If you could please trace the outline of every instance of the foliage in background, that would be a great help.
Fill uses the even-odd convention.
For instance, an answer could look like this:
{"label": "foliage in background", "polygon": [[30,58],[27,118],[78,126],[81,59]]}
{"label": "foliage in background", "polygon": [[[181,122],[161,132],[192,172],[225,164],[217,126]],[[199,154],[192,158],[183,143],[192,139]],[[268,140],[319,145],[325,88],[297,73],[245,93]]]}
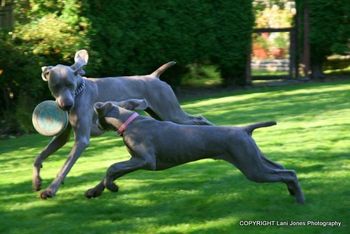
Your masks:
{"label": "foliage in background", "polygon": [[0,131],[0,135],[4,133],[28,132],[32,131],[31,114],[36,104],[41,100],[51,98],[46,84],[41,80],[41,66],[59,63],[69,63],[75,50],[87,46],[88,42],[86,35],[88,28],[88,21],[79,15],[80,9],[80,1],[74,0],[65,1],[21,0],[17,0],[13,1],[16,17],[16,22],[15,26],[11,32],[5,31],[1,31],[0,46],[0,104],[2,107],[0,111],[1,124]]}
{"label": "foliage in background", "polygon": [[246,61],[250,45],[253,19],[251,2],[242,0],[238,1],[222,0],[213,2],[208,0],[194,1],[181,0],[149,1],[132,1],[104,2],[93,0],[89,0],[89,5],[85,14],[90,19],[92,28],[90,32],[91,48],[98,59],[91,62],[92,72],[96,72],[100,75],[147,73],[152,71],[158,66],[171,60],[178,61],[177,66],[166,72],[163,78],[174,86],[181,84],[181,75],[187,70],[186,65],[194,63],[201,64],[217,64],[226,85],[246,83],[244,77]]}
{"label": "foliage in background", "polygon": [[[220,5],[214,8],[215,16],[219,26],[216,29],[213,36],[217,39],[214,42],[217,48],[210,52],[213,52],[214,63],[218,65],[224,85],[227,86],[239,84],[240,85],[245,85],[245,75],[248,56],[251,50],[251,37],[254,20],[251,3],[250,1],[227,1],[223,0],[215,2]],[[207,38],[203,38],[204,41]]]}
{"label": "foliage in background", "polygon": [[307,1],[307,5],[305,5],[305,1],[296,0],[298,9],[301,15],[303,12],[303,7],[307,6],[309,13],[310,37],[309,35],[311,58],[311,68],[314,77],[322,76],[322,68],[328,56],[332,54],[350,54],[350,1],[342,1],[338,0],[334,1],[322,0],[311,0]]}
{"label": "foliage in background", "polygon": [[253,4],[253,8],[255,13],[255,28],[274,28],[287,27],[291,27],[293,23],[293,17],[296,12],[294,1],[287,0],[279,1],[259,1],[255,0]]}
{"label": "foliage in background", "polygon": [[[43,89],[41,84],[40,73],[35,71],[32,67],[37,67],[38,63],[36,57],[31,54],[24,53],[12,40],[8,34],[1,33],[0,36],[0,104],[1,108],[0,115],[1,122],[0,123],[0,136],[2,132],[11,133],[15,132],[20,129],[25,130],[29,130],[31,123],[30,114],[32,110],[31,108],[40,97]],[[39,78],[33,79],[38,76],[39,74]]]}
{"label": "foliage in background", "polygon": [[81,15],[81,1],[77,0],[29,0],[17,0],[15,8],[16,14],[20,16],[17,22],[14,32],[14,38],[21,43],[21,48],[32,53],[37,57],[41,58],[42,62],[54,64],[65,62],[70,62],[71,58],[75,51],[88,46],[89,41],[86,35],[89,29],[89,20]]}

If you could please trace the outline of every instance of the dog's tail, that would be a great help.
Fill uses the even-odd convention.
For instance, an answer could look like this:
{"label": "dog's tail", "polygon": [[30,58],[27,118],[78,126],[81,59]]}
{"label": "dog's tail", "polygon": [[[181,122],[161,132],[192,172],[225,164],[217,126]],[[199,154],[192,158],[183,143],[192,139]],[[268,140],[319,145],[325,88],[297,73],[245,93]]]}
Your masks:
{"label": "dog's tail", "polygon": [[156,70],[152,73],[149,75],[152,76],[159,78],[162,73],[166,70],[172,66],[176,64],[176,62],[175,61],[171,61],[163,65]]}
{"label": "dog's tail", "polygon": [[271,121],[267,122],[262,122],[253,124],[243,127],[244,130],[250,135],[252,135],[253,131],[258,128],[265,127],[267,127],[272,126],[278,124],[274,121]]}

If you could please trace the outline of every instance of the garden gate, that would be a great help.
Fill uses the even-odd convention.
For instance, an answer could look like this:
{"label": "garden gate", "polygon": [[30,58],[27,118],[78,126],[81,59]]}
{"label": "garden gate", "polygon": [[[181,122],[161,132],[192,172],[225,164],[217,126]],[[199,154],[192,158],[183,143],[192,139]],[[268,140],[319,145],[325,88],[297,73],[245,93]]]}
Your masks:
{"label": "garden gate", "polygon": [[[283,79],[293,79],[297,77],[298,70],[296,52],[297,48],[296,27],[295,27],[275,28],[257,28],[253,30],[253,41],[251,51],[248,57],[248,69],[247,80],[249,84],[253,80]],[[268,41],[274,39],[275,43],[271,46],[267,45]]]}

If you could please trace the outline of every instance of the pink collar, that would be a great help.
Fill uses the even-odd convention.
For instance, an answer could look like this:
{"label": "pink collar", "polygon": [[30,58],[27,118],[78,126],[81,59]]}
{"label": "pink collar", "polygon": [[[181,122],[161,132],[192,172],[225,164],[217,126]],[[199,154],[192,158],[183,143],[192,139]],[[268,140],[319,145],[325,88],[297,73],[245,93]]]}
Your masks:
{"label": "pink collar", "polygon": [[129,117],[120,127],[119,127],[117,131],[120,136],[122,136],[124,132],[130,123],[138,117],[139,115],[139,114],[135,112],[130,116]]}

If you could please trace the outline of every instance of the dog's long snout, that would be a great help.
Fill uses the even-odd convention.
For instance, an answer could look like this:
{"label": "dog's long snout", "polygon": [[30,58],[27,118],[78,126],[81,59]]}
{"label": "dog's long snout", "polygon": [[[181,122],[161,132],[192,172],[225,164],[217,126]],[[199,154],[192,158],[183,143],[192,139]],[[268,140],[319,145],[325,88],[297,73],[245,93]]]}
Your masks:
{"label": "dog's long snout", "polygon": [[62,101],[62,99],[56,99],[57,103],[59,107],[60,108],[65,111],[69,111],[73,106],[73,103],[70,101]]}
{"label": "dog's long snout", "polygon": [[60,105],[61,110],[62,109],[66,111],[69,111],[72,107],[74,105],[65,105],[61,107]]}

